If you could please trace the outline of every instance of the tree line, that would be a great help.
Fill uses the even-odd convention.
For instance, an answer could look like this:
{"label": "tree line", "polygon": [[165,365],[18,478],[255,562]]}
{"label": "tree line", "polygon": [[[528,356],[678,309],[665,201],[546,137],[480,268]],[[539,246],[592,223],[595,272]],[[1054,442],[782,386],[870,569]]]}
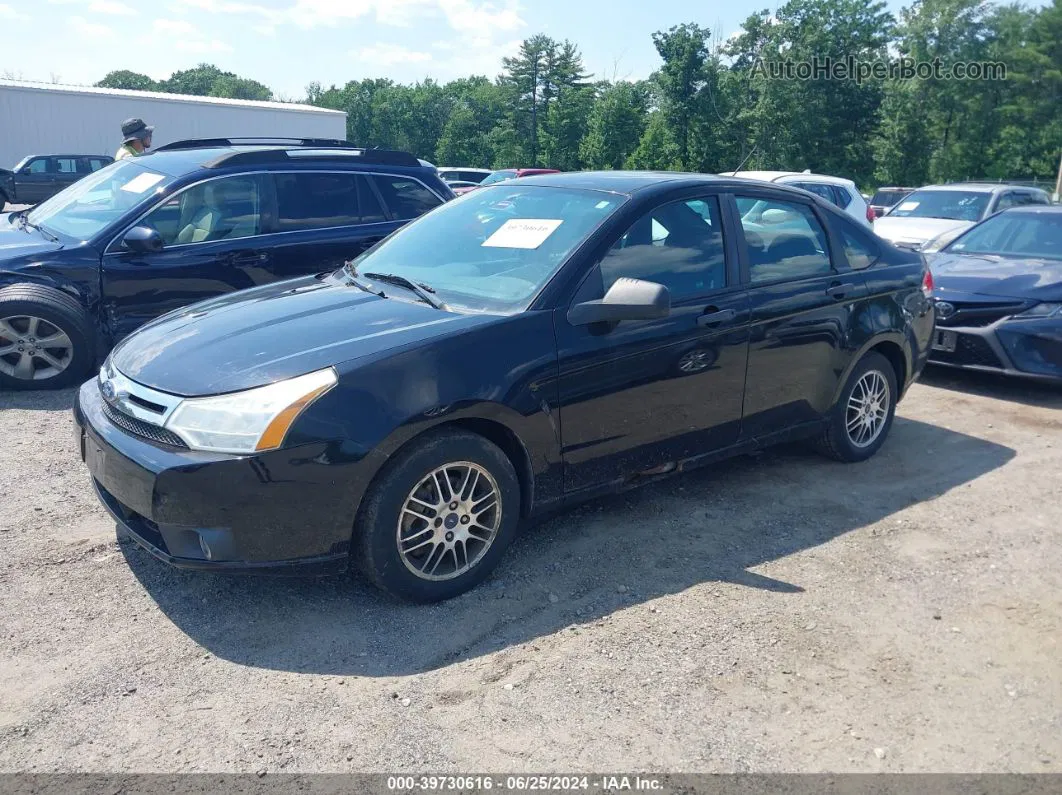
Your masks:
{"label": "tree line", "polygon": [[[539,35],[527,38],[495,79],[476,75],[443,84],[429,79],[406,86],[387,79],[353,80],[341,86],[308,85],[305,102],[347,112],[348,138],[360,144],[407,150],[438,164],[486,167],[550,167],[564,170],[625,168],[721,172],[736,168],[811,171],[849,177],[862,186],[913,185],[974,178],[1054,180],[1062,147],[1062,0],[1034,10],[1017,4],[991,6],[978,0],[916,0],[893,17],[883,3],[860,0],[789,0],[772,15],[766,11],[750,16],[736,35],[714,45],[711,30],[692,22],[651,34],[661,65],[648,79],[635,82],[592,79],[576,44]],[[923,79],[772,79],[762,64],[850,58],[866,63],[908,58],[918,62],[1006,64],[1006,80],[955,80],[939,75]],[[130,72],[111,73],[99,85],[256,99],[272,97],[266,86],[204,64],[149,87],[150,78]]]}

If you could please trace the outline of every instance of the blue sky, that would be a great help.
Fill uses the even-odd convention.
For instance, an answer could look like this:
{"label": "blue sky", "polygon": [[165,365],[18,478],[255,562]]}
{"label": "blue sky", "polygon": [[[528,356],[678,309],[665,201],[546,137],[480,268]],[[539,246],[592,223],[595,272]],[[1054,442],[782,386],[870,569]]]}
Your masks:
{"label": "blue sky", "polygon": [[[0,31],[6,33],[0,53],[0,76],[78,84],[94,83],[112,69],[129,68],[158,78],[205,61],[266,83],[279,95],[298,99],[311,79],[327,85],[369,77],[388,77],[404,83],[427,77],[443,81],[475,73],[493,76],[500,70],[502,56],[511,54],[522,38],[541,32],[558,39],[569,38],[581,46],[588,70],[600,77],[635,79],[647,76],[659,63],[649,34],[688,20],[706,26],[725,40],[749,14],[767,7],[773,12],[778,2],[739,0],[723,4],[672,0],[347,0],[159,0],[151,4],[131,0],[0,0]],[[28,35],[9,35],[20,28]]]}

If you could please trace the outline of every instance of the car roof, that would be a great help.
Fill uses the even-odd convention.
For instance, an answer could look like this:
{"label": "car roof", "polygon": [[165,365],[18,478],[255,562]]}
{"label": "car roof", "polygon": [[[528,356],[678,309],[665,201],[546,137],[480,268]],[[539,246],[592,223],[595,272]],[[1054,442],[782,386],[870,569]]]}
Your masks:
{"label": "car roof", "polygon": [[113,156],[104,154],[84,153],[35,153],[24,157],[19,161],[44,157],[69,158],[95,158],[112,160]]}
{"label": "car roof", "polygon": [[855,183],[845,177],[805,172],[779,171],[741,171],[739,172],[724,172],[722,176],[732,176],[738,178],[772,182],[785,178],[798,178],[804,181],[848,185]]}
{"label": "car roof", "polygon": [[990,193],[1011,189],[1033,190],[1043,192],[1042,189],[1029,186],[1013,185],[1002,183],[966,182],[933,185],[926,185],[916,190],[959,191]]}
{"label": "car roof", "polygon": [[[230,146],[205,146],[201,148],[187,148],[152,152],[136,160],[146,167],[176,177],[207,168],[278,170],[325,165],[330,168],[348,168],[362,170],[397,171],[401,173],[421,173],[435,170],[433,166],[391,165],[360,161],[352,149],[327,149],[323,148],[258,145],[234,145]],[[302,158],[294,157],[289,161],[265,162],[255,164],[239,163],[211,165],[220,159],[237,153],[254,152],[280,152],[284,151],[313,151],[313,157]]]}
{"label": "car roof", "polygon": [[998,214],[1018,215],[1023,214],[1062,214],[1062,205],[1058,204],[1052,204],[1048,205],[1026,205],[1007,209]]}
{"label": "car roof", "polygon": [[[708,174],[659,171],[592,171],[588,172],[567,172],[520,177],[519,184],[526,185],[605,191],[630,195],[646,190],[663,186],[679,188],[684,187],[708,186],[719,189],[747,187],[751,180]],[[797,188],[775,183],[771,187],[776,190],[787,192],[807,198],[810,194]],[[509,186],[514,183],[498,183]]]}

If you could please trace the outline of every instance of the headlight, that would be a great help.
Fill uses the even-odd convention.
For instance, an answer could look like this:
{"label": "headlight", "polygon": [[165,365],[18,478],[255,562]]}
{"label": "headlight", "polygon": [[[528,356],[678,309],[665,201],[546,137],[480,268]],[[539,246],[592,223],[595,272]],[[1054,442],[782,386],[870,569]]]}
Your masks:
{"label": "headlight", "polygon": [[1062,304],[1058,303],[1040,303],[1021,313],[1014,316],[1017,319],[1039,319],[1062,316]]}
{"label": "headlight", "polygon": [[183,400],[166,421],[165,426],[183,439],[191,449],[227,453],[248,453],[275,449],[281,446],[290,427],[303,410],[337,383],[335,372],[329,368],[266,386],[232,394]]}

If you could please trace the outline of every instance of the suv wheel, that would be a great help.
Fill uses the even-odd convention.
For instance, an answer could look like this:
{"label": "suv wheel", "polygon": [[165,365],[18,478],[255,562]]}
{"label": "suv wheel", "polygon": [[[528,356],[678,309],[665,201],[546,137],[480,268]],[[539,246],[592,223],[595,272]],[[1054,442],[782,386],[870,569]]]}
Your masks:
{"label": "suv wheel", "polygon": [[359,566],[374,584],[396,597],[415,602],[433,602],[455,597],[480,583],[498,563],[515,534],[520,512],[520,486],[512,463],[498,447],[478,435],[457,431],[442,431],[417,442],[389,464],[367,494],[355,527],[354,552]]}
{"label": "suv wheel", "polygon": [[885,441],[894,419],[898,391],[894,371],[890,362],[878,352],[870,352],[862,358],[850,376],[837,403],[832,410],[828,425],[817,441],[817,446],[821,452],[840,461],[851,462],[863,461],[873,456]]}
{"label": "suv wheel", "polygon": [[12,389],[47,389],[64,387],[76,383],[85,376],[95,359],[92,343],[93,336],[90,324],[82,309],[74,299],[57,290],[37,285],[19,284],[0,290],[0,387]]}

